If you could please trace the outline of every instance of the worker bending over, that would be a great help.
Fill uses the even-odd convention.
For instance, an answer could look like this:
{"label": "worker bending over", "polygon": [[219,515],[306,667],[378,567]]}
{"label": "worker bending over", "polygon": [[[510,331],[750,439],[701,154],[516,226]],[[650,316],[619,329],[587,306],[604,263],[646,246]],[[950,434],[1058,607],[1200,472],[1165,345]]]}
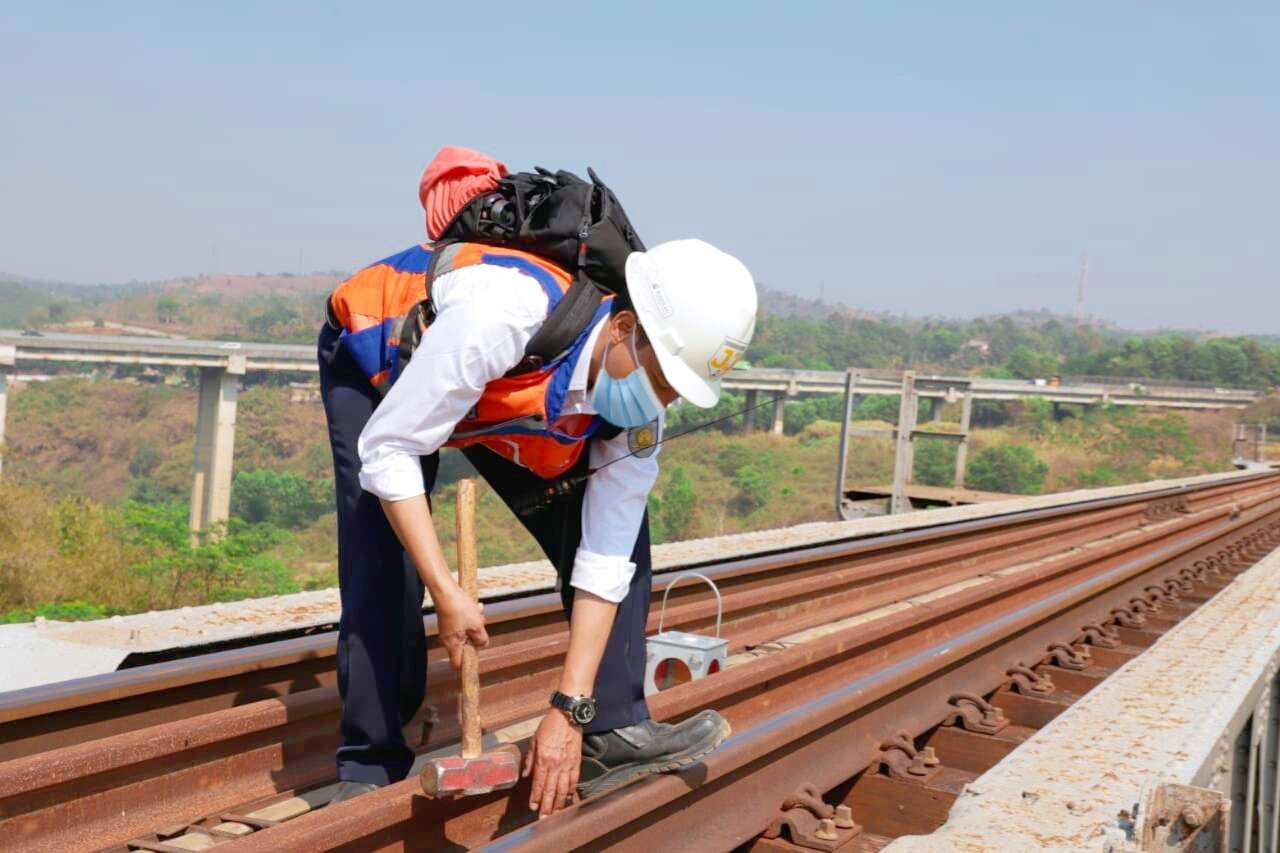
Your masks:
{"label": "worker bending over", "polygon": [[[657,448],[665,408],[678,398],[709,408],[720,398],[720,377],[744,351],[753,334],[757,302],[754,281],[743,263],[700,240],[678,240],[625,256],[625,291],[605,301],[570,346],[554,359],[511,376],[534,336],[569,289],[573,276],[542,257],[479,242],[416,245],[354,274],[334,292],[318,343],[321,385],[335,465],[342,614],[337,648],[343,743],[337,754],[339,801],[405,778],[415,757],[401,731],[425,698],[426,652],[421,607],[426,586],[436,610],[439,639],[456,669],[464,643],[488,644],[482,609],[459,589],[441,549],[427,497],[435,481],[441,446],[458,446],[498,495],[514,509],[554,566],[571,631],[562,674],[533,740],[523,772],[533,777],[531,807],[545,816],[564,806],[572,792],[591,797],[642,775],[686,767],[719,745],[730,729],[720,714],[708,710],[673,726],[652,721],[644,698],[645,635],[652,576],[646,503],[658,473]],[[494,187],[506,168],[476,151],[446,148],[427,169],[421,191],[430,237],[441,235],[462,205]],[[419,343],[407,364],[386,366],[398,342],[386,332],[425,291],[431,297]]]}

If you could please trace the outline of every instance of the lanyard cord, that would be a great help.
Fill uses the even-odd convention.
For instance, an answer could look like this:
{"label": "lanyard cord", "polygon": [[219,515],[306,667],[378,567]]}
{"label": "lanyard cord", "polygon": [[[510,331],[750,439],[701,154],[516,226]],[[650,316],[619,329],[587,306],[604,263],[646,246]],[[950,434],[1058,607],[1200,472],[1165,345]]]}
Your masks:
{"label": "lanyard cord", "polygon": [[773,398],[766,400],[733,412],[724,416],[699,424],[676,433],[662,438],[649,447],[634,451],[588,471],[587,475],[593,474],[616,463],[632,457],[638,453],[679,438],[740,416],[774,402]]}
{"label": "lanyard cord", "polygon": [[664,437],[649,447],[631,451],[627,454],[584,473],[559,478],[514,500],[511,505],[513,510],[520,516],[530,515],[551,505],[557,498],[572,493],[575,488],[586,481],[588,477],[616,463],[635,456],[657,446],[745,414],[772,402],[772,398],[765,401],[740,409],[729,414]]}

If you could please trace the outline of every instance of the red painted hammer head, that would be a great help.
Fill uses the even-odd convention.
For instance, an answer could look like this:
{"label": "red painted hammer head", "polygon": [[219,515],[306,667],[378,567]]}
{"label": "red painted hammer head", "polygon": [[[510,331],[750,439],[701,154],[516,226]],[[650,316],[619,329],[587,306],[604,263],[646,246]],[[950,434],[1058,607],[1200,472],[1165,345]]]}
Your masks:
{"label": "red painted hammer head", "polygon": [[421,774],[421,782],[424,792],[430,797],[465,796],[481,794],[513,787],[519,779],[519,755],[517,749],[500,749],[473,757],[450,756],[433,759],[425,766]]}

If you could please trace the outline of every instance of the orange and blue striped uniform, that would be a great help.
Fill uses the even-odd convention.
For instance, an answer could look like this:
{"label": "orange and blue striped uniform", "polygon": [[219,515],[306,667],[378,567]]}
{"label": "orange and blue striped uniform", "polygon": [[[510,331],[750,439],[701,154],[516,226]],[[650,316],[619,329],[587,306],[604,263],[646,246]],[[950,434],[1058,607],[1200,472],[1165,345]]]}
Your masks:
{"label": "orange and blue striped uniform", "polygon": [[[428,297],[431,288],[427,276],[435,251],[442,253],[431,274],[437,276],[473,264],[487,264],[516,269],[539,282],[548,298],[548,315],[557,306],[574,279],[568,272],[542,258],[516,250],[473,243],[456,243],[437,248],[422,243],[367,267],[340,284],[330,298],[330,312],[341,327],[340,340],[365,375],[383,393],[397,380],[400,368],[399,350],[401,329],[414,306]],[[463,447],[479,443],[544,478],[553,479],[565,473],[579,459],[585,442],[599,427],[602,419],[593,415],[561,415],[569,383],[592,329],[609,311],[612,303],[606,299],[593,320],[564,353],[541,368],[489,382],[473,410],[456,427],[446,446]]]}

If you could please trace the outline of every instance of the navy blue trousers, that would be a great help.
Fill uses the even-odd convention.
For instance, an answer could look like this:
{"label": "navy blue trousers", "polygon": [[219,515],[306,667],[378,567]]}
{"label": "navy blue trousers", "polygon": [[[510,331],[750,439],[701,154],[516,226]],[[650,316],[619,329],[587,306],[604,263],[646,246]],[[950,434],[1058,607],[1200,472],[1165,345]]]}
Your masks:
{"label": "navy blue trousers", "polygon": [[[339,691],[343,700],[342,745],[336,753],[339,779],[386,784],[405,778],[414,758],[401,731],[422,704],[426,688],[426,646],[422,614],[424,590],[417,573],[381,509],[378,498],[360,488],[357,439],[380,399],[347,352],[338,345],[338,332],[326,325],[319,334],[318,349],[321,388],[333,456],[337,513],[339,585],[342,608],[337,653]],[[643,693],[646,627],[652,576],[647,516],[642,523],[631,557],[637,567],[628,595],[619,606],[594,687],[600,714],[587,731],[605,731],[643,721],[649,717]],[[574,591],[568,582],[581,535],[581,508],[585,487],[522,520],[558,572],[566,616],[571,608]],[[509,505],[541,483],[532,473],[481,447],[464,451],[474,467]],[[428,494],[434,484],[440,456],[433,454],[421,460]]]}

